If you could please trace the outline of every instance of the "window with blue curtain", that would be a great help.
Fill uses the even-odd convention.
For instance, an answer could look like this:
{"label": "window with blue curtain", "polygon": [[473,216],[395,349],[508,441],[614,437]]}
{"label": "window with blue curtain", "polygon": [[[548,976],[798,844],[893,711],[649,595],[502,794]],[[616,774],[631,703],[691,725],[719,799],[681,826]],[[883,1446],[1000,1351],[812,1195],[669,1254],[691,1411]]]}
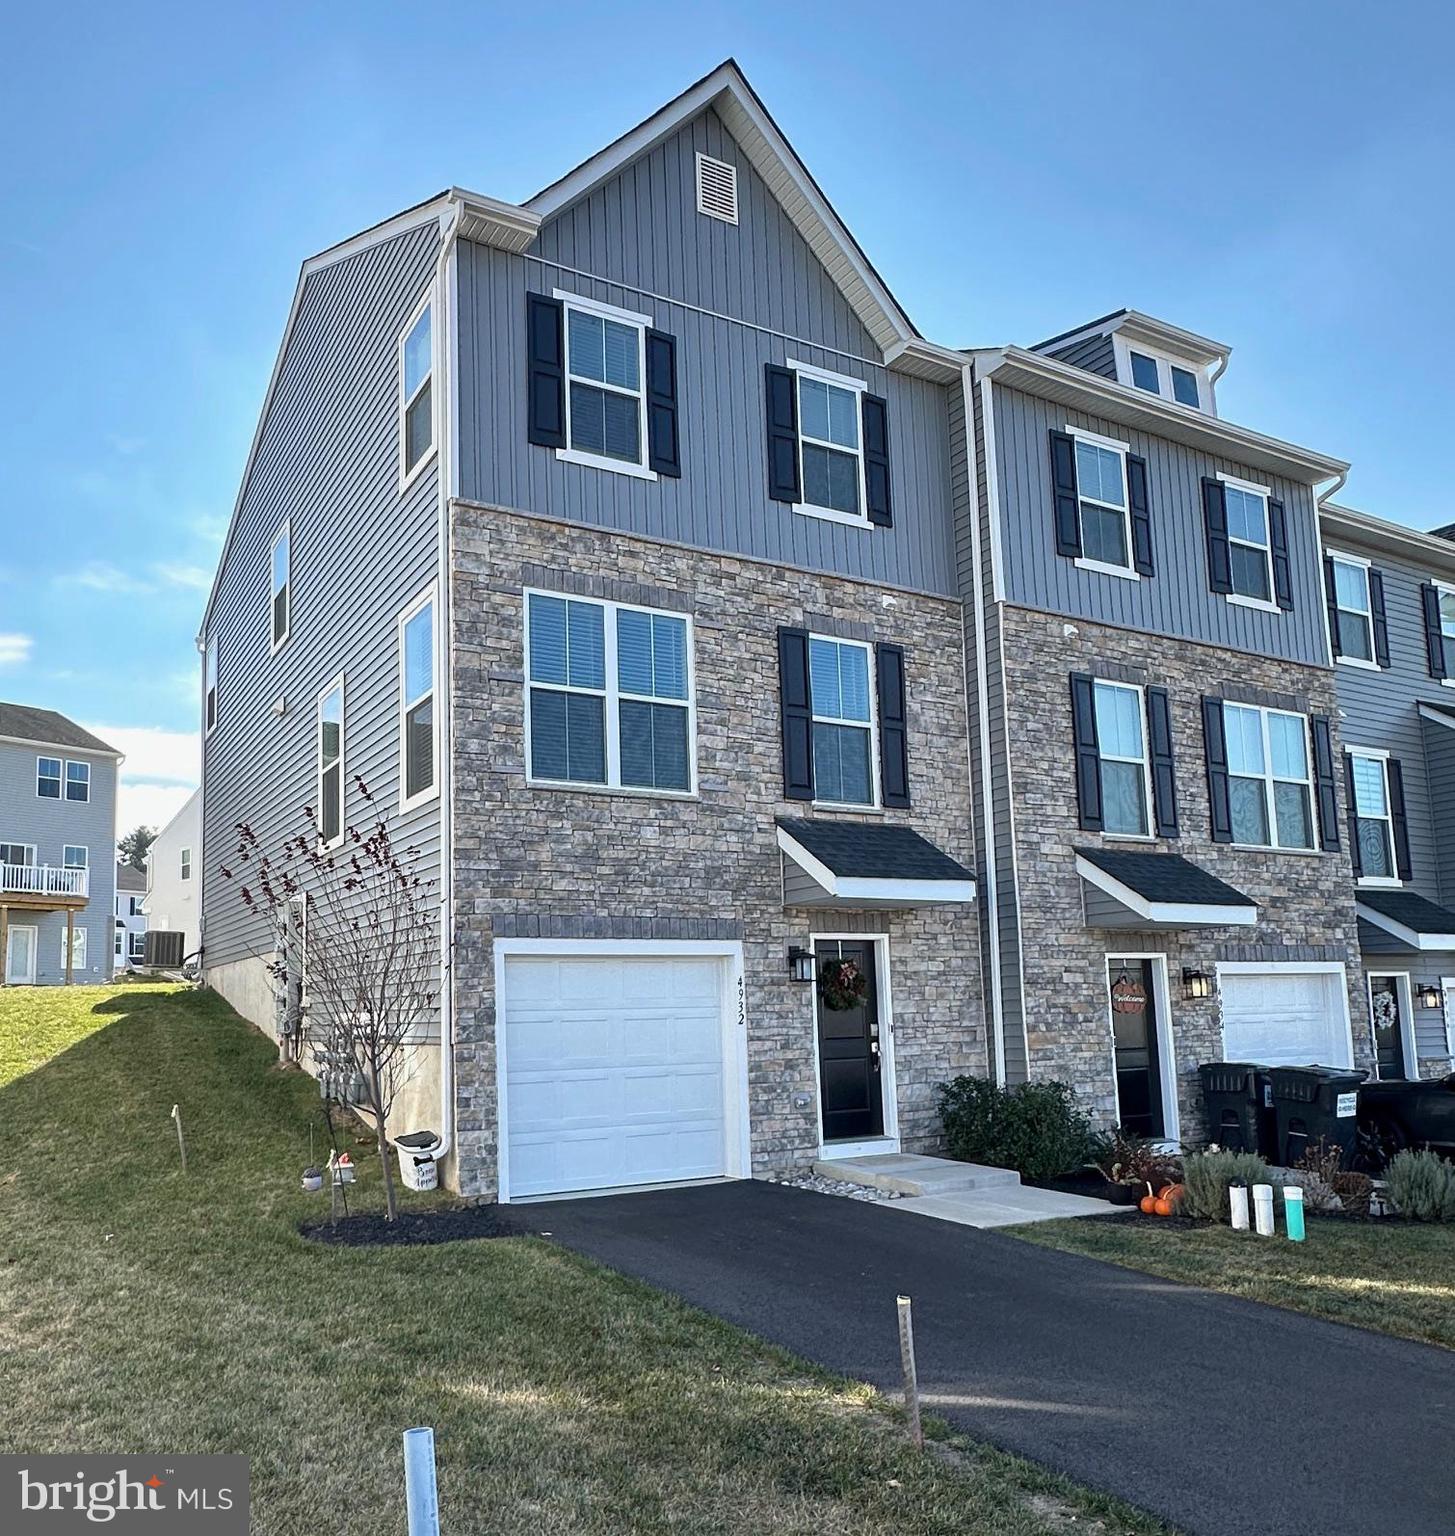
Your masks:
{"label": "window with blue curtain", "polygon": [[813,759],[815,798],[823,802],[848,805],[874,804],[872,718],[868,645],[811,636],[809,653],[813,727]]}
{"label": "window with blue curtain", "polygon": [[567,370],[569,382],[570,448],[639,465],[642,460],[641,422],[642,402],[641,353],[643,328],[567,306]]}

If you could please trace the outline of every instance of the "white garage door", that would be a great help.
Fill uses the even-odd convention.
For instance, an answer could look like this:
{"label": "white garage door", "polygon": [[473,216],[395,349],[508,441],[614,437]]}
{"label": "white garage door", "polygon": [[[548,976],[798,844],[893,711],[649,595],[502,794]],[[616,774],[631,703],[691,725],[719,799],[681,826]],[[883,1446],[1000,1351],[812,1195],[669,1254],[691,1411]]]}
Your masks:
{"label": "white garage door", "polygon": [[1281,972],[1220,974],[1224,1036],[1224,1058],[1230,1061],[1251,1061],[1275,1065],[1324,1064],[1334,1066],[1351,1066],[1343,973],[1295,973]]}
{"label": "white garage door", "polygon": [[726,1077],[724,1058],[724,960],[711,957],[506,957],[504,1024],[507,1164],[506,1185],[511,1197],[721,1176],[727,1166]]}

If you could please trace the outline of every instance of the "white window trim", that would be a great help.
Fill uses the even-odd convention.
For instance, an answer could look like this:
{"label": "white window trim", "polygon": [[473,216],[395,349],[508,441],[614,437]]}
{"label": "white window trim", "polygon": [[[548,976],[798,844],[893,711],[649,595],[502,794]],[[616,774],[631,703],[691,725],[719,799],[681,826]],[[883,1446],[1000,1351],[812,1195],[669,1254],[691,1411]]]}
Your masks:
{"label": "white window trim", "polygon": [[[291,634],[292,560],[291,518],[285,518],[272,540],[269,553],[268,582],[269,593],[267,621],[271,644],[270,655],[275,654],[285,645]],[[274,604],[279,591],[274,586],[274,576],[278,547],[286,539],[287,545],[287,571],[283,587],[285,616],[284,628],[281,636],[274,636]]]}
{"label": "white window trim", "polygon": [[188,882],[192,877],[192,857],[193,851],[191,847],[182,847],[179,851],[179,881]]}
{"label": "white window trim", "polygon": [[[71,969],[73,973],[87,969],[88,960],[88,928],[81,925],[75,925],[70,931],[72,935]],[[67,949],[68,929],[63,926],[59,929],[60,968],[64,976],[67,963]],[[79,949],[79,959],[75,952]],[[79,939],[79,944],[74,943]]]}
{"label": "white window trim", "polygon": [[[1366,974],[1366,1000],[1371,1030],[1372,1081],[1413,1081],[1419,1078],[1419,1058],[1415,1024],[1412,976],[1410,972],[1379,969],[1369,969]],[[1379,1075],[1377,1046],[1374,1037],[1373,1014],[1374,981],[1381,979],[1395,982],[1399,1015],[1401,1046],[1407,1075],[1405,1079],[1382,1079]]]}
{"label": "white window trim", "polygon": [[[866,730],[866,721],[820,714],[812,701],[812,680],[811,648],[814,640],[862,649],[866,654],[869,706],[868,732],[872,798],[870,802],[847,802],[824,799],[816,795],[811,803],[817,808],[864,812],[882,810],[879,753],[879,726],[877,714],[877,672],[873,647],[870,643],[810,631],[810,748],[812,756],[812,727],[820,723]],[[815,783],[818,778],[815,765]]]}
{"label": "white window trim", "polygon": [[[1332,601],[1336,616],[1341,613],[1347,613],[1364,618],[1369,640],[1370,658],[1366,659],[1336,653],[1335,664],[1363,670],[1383,671],[1375,655],[1374,620],[1369,578],[1372,562],[1364,557],[1338,550],[1325,548],[1324,554],[1336,566],[1341,564],[1363,570],[1366,608],[1362,610],[1346,608],[1339,602],[1337,592],[1337,578]],[[1331,636],[1332,645],[1336,652],[1340,641],[1337,629]]]}
{"label": "white window trim", "polygon": [[[803,500],[795,505],[795,512],[850,527],[866,529],[872,528],[867,509],[867,481],[864,457],[862,399],[868,388],[868,381],[841,374],[789,358],[785,364],[794,374],[795,407],[800,495],[805,495],[806,482],[803,464],[803,447],[806,441],[834,452],[855,455],[858,465],[858,498],[861,511],[854,515]],[[857,447],[851,451],[843,445],[816,438],[808,438],[803,429],[800,380],[806,377],[855,394]]]}
{"label": "white window trim", "polygon": [[[91,800],[90,790],[91,786],[91,763],[76,759],[67,759],[64,766],[63,799],[68,804],[89,804]],[[85,778],[76,782],[84,782],[86,789],[85,797],[74,797],[69,794],[71,779],[70,771],[74,767],[85,768]]]}
{"label": "white window trim", "polygon": [[[1155,361],[1157,365],[1159,389],[1156,397],[1183,409],[1200,411],[1216,416],[1215,396],[1207,367],[1139,342],[1131,342],[1119,332],[1112,335],[1118,382],[1143,394],[1151,394],[1134,382],[1131,355],[1134,351]],[[1195,408],[1175,398],[1172,385],[1171,370],[1174,366],[1191,374],[1197,382],[1199,402]]]}
{"label": "white window trim", "polygon": [[[439,343],[434,288],[432,283],[419,300],[398,336],[396,369],[397,374],[399,452],[399,491],[403,493],[435,457],[438,449],[439,431],[440,392],[433,388],[439,361]],[[408,338],[426,310],[430,310],[430,368],[425,378],[407,400],[405,396],[405,349]],[[412,468],[407,468],[407,409],[427,384],[431,389],[431,440],[429,446]],[[290,546],[290,580],[291,576],[291,550]]]}
{"label": "white window trim", "polygon": [[[52,757],[47,754],[36,754],[35,798],[63,802],[65,798],[65,759]],[[58,764],[58,794],[54,796],[42,796],[40,789],[41,774],[40,767],[41,762],[54,762]]]}
{"label": "white window trim", "polygon": [[[19,843],[1,839],[6,847],[18,847],[24,849],[28,854],[28,860],[23,861],[18,867],[22,868],[35,867],[37,845],[29,843]],[[3,962],[3,957],[0,957],[0,962]]]}
{"label": "white window trim", "polygon": [[[439,608],[436,600],[436,586],[432,583],[400,613],[397,625],[397,648],[399,672],[399,789],[398,812],[402,814],[438,797],[440,790],[440,712],[438,706],[438,691],[440,648],[438,628]],[[406,631],[408,624],[427,607],[431,607],[431,669],[428,696],[433,700],[432,729],[433,774],[430,785],[412,795],[407,794],[408,766],[407,717],[410,709],[424,698],[425,693],[412,700],[407,693]]]}
{"label": "white window trim", "polygon": [[[63,845],[62,856],[62,868],[89,869],[89,848],[85,845]],[[67,853],[73,850],[79,851],[83,857],[81,863],[73,865],[67,862]]]}
{"label": "white window trim", "polygon": [[[1093,719],[1095,715],[1095,691],[1097,687],[1114,688],[1135,694],[1142,739],[1142,756],[1140,760],[1142,771],[1145,813],[1147,830],[1141,833],[1103,831],[1103,837],[1110,840],[1144,842],[1156,842],[1153,796],[1154,791],[1150,760],[1150,745],[1145,690],[1143,686],[1093,676]],[[1103,750],[1098,741],[1098,756],[1100,760],[1121,763],[1136,763],[1137,759],[1112,755]]]}
{"label": "white window trim", "polygon": [[[1455,596],[1455,585],[1437,578],[1433,578],[1432,583],[1438,595]],[[1448,676],[1441,680],[1442,686],[1449,688],[1455,688],[1455,677]],[[1442,613],[1440,618],[1442,638],[1455,639],[1455,634],[1446,634],[1444,627],[1445,620]]]}
{"label": "white window trim", "polygon": [[218,696],[218,653],[217,638],[214,633],[206,642],[204,650],[203,712],[204,724],[204,738],[211,735],[216,728],[219,719]]}
{"label": "white window trim", "polygon": [[[526,781],[531,787],[681,800],[695,799],[698,793],[696,725],[695,630],[692,615],[680,611],[587,597],[546,589],[526,588],[523,592],[522,620],[524,673],[523,708]],[[530,689],[597,696],[604,700],[605,751],[606,781],[594,782],[537,777],[533,770]],[[534,681],[530,672],[530,600],[533,596],[594,605],[603,609],[604,688]],[[686,708],[689,785],[687,789],[667,789],[622,784],[620,773],[620,702],[624,699]],[[686,700],[679,700],[620,691],[617,640],[617,614],[623,610],[684,620],[686,628]]]}
{"label": "white window trim", "polygon": [[[651,316],[609,305],[567,290],[553,289],[552,297],[562,302],[563,409],[566,446],[555,450],[557,460],[655,482],[660,478],[648,465],[646,398],[647,394],[645,345],[646,332],[654,323]],[[638,333],[638,365],[639,389],[634,391],[583,376],[578,380],[585,386],[637,399],[639,458],[636,463],[571,447],[571,385],[569,315],[571,308],[633,327]]]}
{"label": "white window trim", "polygon": [[1181,1142],[1180,1107],[1178,1103],[1174,1032],[1171,1013],[1169,971],[1166,952],[1142,952],[1121,950],[1105,952],[1104,959],[1113,1089],[1117,1108],[1117,1122],[1121,1120],[1120,1097],[1116,1082],[1116,1055],[1115,1024],[1111,1002],[1111,965],[1113,960],[1151,961],[1152,965],[1154,1019],[1157,1037],[1158,1074],[1164,1126],[1160,1144],[1177,1148]]}
{"label": "white window trim", "polygon": [[1455,977],[1445,976],[1440,979],[1443,998],[1443,1015],[1445,1030],[1447,1056],[1455,1057]]}
{"label": "white window trim", "polygon": [[[344,672],[340,672],[316,695],[315,714],[316,801],[318,808],[318,841],[320,849],[325,851],[339,846],[344,842],[347,825],[346,802],[346,763],[347,703]],[[324,811],[323,781],[324,775],[323,750],[323,708],[325,700],[336,691],[340,696],[340,729],[337,765],[339,773],[339,833],[333,840],[325,838],[323,829]]]}
{"label": "white window trim", "polygon": [[1067,422],[1065,431],[1071,437],[1116,454],[1119,460],[1124,505],[1119,507],[1083,493],[1077,474],[1077,502],[1078,532],[1081,527],[1081,504],[1086,501],[1098,509],[1121,514],[1128,564],[1118,565],[1081,556],[1074,559],[1074,565],[1078,568],[1127,580],[1142,581],[1142,575],[1135,569],[1127,460],[1131,444],[1089,431]]}
{"label": "white window trim", "polygon": [[[1235,544],[1244,549],[1259,550],[1263,556],[1268,591],[1273,594],[1275,590],[1271,545],[1271,512],[1269,504],[1272,493],[1271,487],[1218,471],[1217,477],[1224,485],[1260,497],[1263,502],[1266,540],[1262,545],[1228,533],[1229,546]],[[1223,595],[1228,603],[1266,612],[1278,613],[1282,611],[1274,598],[1263,599],[1234,592]]]}
{"label": "white window trim", "polygon": [[1398,875],[1398,857],[1396,848],[1388,771],[1389,753],[1388,749],[1346,746],[1345,753],[1347,759],[1361,758],[1380,763],[1383,779],[1386,810],[1383,816],[1365,816],[1358,809],[1357,802],[1349,808],[1355,824],[1362,820],[1382,821],[1386,825],[1390,867],[1393,872],[1390,876],[1373,876],[1361,875],[1356,881],[1357,886],[1363,888],[1402,888],[1405,883]]}
{"label": "white window trim", "polygon": [[[1318,810],[1314,786],[1313,767],[1308,716],[1297,712],[1224,700],[1224,728],[1226,736],[1226,711],[1231,708],[1255,711],[1260,716],[1264,769],[1263,775],[1235,773],[1229,765],[1229,779],[1260,779],[1264,787],[1264,800],[1271,842],[1263,844],[1233,843],[1234,848],[1297,854],[1316,854],[1320,853],[1317,818]],[[1311,842],[1307,845],[1283,845],[1277,842],[1278,829],[1274,791],[1275,784],[1301,784],[1307,792]],[[1273,715],[1300,721],[1306,766],[1306,777],[1301,780],[1276,776],[1274,772],[1269,723]]]}

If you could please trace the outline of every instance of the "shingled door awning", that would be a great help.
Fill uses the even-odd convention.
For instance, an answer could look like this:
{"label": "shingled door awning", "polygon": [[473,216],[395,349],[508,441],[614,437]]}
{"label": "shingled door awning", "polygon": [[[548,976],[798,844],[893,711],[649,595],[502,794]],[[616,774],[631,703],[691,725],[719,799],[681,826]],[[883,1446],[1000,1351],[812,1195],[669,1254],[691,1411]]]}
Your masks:
{"label": "shingled door awning", "polygon": [[1179,854],[1094,848],[1076,850],[1077,871],[1081,878],[1087,925],[1092,928],[1154,930],[1207,926],[1249,926],[1257,923],[1258,903]]}
{"label": "shingled door awning", "polygon": [[1356,911],[1362,927],[1366,924],[1375,931],[1377,942],[1364,946],[1376,950],[1455,951],[1455,913],[1411,891],[1400,889],[1379,889],[1359,888],[1356,898]]}
{"label": "shingled door awning", "polygon": [[974,901],[975,885],[972,873],[909,827],[811,818],[777,818],[777,839],[781,851],[785,907],[823,907],[844,910],[897,909]]}

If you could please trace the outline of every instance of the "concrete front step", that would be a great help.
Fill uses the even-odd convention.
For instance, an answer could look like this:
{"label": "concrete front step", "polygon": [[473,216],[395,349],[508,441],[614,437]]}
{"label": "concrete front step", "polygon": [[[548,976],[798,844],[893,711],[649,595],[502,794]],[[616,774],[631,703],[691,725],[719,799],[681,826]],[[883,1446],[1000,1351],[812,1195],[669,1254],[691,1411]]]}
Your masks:
{"label": "concrete front step", "polygon": [[895,1153],[876,1154],[838,1159],[826,1158],[815,1161],[814,1172],[820,1176],[911,1197],[950,1196],[964,1193],[998,1191],[1007,1194],[1021,1185],[1020,1175],[1014,1171],[922,1155]]}

